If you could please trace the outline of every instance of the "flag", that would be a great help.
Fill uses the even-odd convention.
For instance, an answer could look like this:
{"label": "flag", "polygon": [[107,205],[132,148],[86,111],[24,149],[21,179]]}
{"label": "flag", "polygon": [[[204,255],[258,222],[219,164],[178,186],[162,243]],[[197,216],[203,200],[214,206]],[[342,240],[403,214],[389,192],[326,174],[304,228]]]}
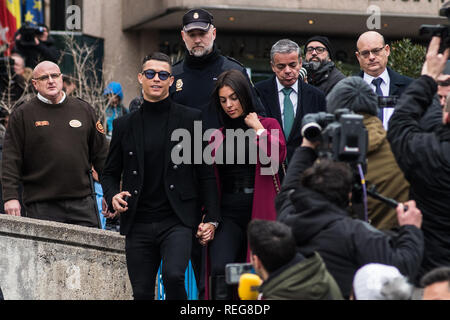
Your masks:
{"label": "flag", "polygon": [[21,27],[21,0],[0,0],[0,52],[4,51],[6,44],[13,44],[15,32]]}
{"label": "flag", "polygon": [[28,22],[33,25],[43,24],[44,22],[43,7],[43,1],[41,0],[24,0],[23,7],[23,23]]}

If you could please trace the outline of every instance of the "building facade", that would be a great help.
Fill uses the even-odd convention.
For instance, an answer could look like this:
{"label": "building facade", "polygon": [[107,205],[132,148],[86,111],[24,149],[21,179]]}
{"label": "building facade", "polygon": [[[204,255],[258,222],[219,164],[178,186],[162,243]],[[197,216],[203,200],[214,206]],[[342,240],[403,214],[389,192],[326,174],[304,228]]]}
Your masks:
{"label": "building facade", "polygon": [[359,34],[372,28],[383,34],[388,42],[406,37],[418,42],[426,43],[426,39],[419,37],[419,29],[422,24],[447,24],[447,18],[439,16],[439,9],[444,5],[444,0],[342,0],[338,1],[326,0],[210,0],[83,0],[75,1],[65,0],[66,7],[72,4],[80,5],[82,14],[82,34],[104,39],[104,72],[123,84],[126,103],[139,93],[136,80],[142,58],[151,51],[159,50],[171,55],[174,61],[180,59],[184,52],[184,46],[180,35],[182,16],[187,10],[198,7],[205,8],[213,14],[217,33],[216,43],[222,52],[238,60],[251,69],[254,80],[270,72],[269,59],[270,48],[274,42],[282,38],[289,38],[301,44],[309,37],[318,34],[328,36],[333,44],[337,58],[345,63],[352,64],[357,63],[354,53],[356,40]]}

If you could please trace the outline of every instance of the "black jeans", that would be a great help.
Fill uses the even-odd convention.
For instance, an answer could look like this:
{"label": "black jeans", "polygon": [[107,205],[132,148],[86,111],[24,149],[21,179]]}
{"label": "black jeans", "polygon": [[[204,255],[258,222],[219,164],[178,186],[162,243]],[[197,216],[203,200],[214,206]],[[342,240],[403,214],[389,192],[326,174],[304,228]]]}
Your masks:
{"label": "black jeans", "polygon": [[192,237],[192,229],[179,223],[168,226],[161,223],[156,222],[154,223],[135,223],[126,237],[126,257],[128,272],[133,291],[134,300],[153,300],[155,295],[155,282],[158,269],[162,260],[162,276],[166,294],[166,300],[187,300],[187,296],[185,288],[185,272],[188,265],[191,253]]}

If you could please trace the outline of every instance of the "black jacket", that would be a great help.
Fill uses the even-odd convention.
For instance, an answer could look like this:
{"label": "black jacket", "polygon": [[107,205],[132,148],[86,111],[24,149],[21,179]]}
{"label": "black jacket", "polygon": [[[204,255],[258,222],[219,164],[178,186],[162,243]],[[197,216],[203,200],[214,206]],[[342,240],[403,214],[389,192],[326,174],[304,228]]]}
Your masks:
{"label": "black jacket", "polygon": [[308,83],[323,91],[327,95],[334,87],[338,82],[346,77],[334,64],[334,62],[330,61],[328,63],[322,64],[317,72],[311,75],[308,75]]}
{"label": "black jacket", "polygon": [[[204,205],[206,216],[204,222],[219,221],[219,211],[217,186],[213,167],[202,164],[174,164],[171,159],[171,154],[174,148],[184,148],[183,141],[171,141],[172,132],[176,129],[186,129],[190,136],[194,138],[194,121],[201,121],[201,112],[172,102],[170,109],[167,134],[163,132],[159,138],[167,141],[165,152],[164,185],[171,207],[182,223],[191,228],[197,227],[201,220],[202,214],[202,205]],[[109,151],[101,181],[106,201],[111,209],[112,197],[121,191],[129,191],[132,195],[128,202],[128,211],[120,215],[121,234],[127,234],[132,226],[136,212],[136,208],[143,185],[144,170],[152,170],[144,167],[144,146],[142,113],[143,109],[141,109],[114,120],[113,124],[114,128]],[[121,176],[123,184],[120,190]]]}
{"label": "black jacket", "polygon": [[311,165],[316,157],[314,150],[309,148],[299,147],[293,157],[281,191],[276,201],[278,220],[288,225],[292,228],[298,249],[302,254],[307,255],[314,251],[318,252],[324,260],[327,268],[338,284],[344,297],[348,298],[351,292],[352,282],[355,273],[359,268],[368,263],[379,263],[396,266],[402,274],[412,278],[416,275],[423,255],[423,236],[421,230],[414,226],[408,225],[400,227],[397,235],[390,236],[376,229],[364,221],[350,218],[346,211],[329,202],[320,194],[302,186],[298,182],[302,172]]}
{"label": "black jacket", "polygon": [[205,57],[198,58],[191,56],[186,52],[184,59],[178,62],[173,65],[172,73],[175,79],[174,84],[170,87],[171,98],[176,102],[197,109],[202,110],[203,125],[205,129],[215,128],[217,129],[222,126],[219,121],[216,110],[211,101],[211,95],[214,89],[215,83],[219,75],[225,71],[232,70],[238,70],[242,72],[248,80],[251,88],[253,101],[256,111],[259,115],[264,116],[265,112],[264,108],[249,78],[245,67],[237,61],[232,58],[221,55],[218,49],[214,45],[214,50]]}
{"label": "black jacket", "polygon": [[[301,122],[304,115],[310,113],[316,113],[322,111],[326,111],[326,102],[324,93],[320,90],[308,84],[298,81],[298,86],[299,100],[293,126],[289,137],[285,137],[287,146],[287,161],[289,162],[296,148],[300,145],[302,140],[301,131]],[[275,118],[283,129],[283,124],[279,100],[279,95],[277,91],[277,87],[275,75],[269,79],[261,81],[255,84],[261,99],[266,109],[267,117]]]}
{"label": "black jacket", "polygon": [[432,103],[437,90],[437,84],[433,79],[427,76],[421,76],[409,86],[398,103],[389,123],[388,139],[395,157],[406,178],[410,183],[410,198],[415,200],[418,208],[422,211],[423,219],[422,229],[425,237],[425,253],[420,276],[436,267],[450,264],[450,125],[441,126],[432,132],[426,132],[421,128],[419,121]]}

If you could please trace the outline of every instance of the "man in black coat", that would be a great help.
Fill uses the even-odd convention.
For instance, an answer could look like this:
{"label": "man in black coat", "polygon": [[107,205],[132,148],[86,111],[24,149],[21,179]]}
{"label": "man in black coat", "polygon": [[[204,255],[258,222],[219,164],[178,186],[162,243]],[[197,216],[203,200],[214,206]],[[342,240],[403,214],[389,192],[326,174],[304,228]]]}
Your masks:
{"label": "man in black coat", "polygon": [[442,78],[450,79],[450,75],[442,75],[448,56],[448,48],[443,55],[438,54],[439,38],[434,37],[431,41],[421,76],[410,85],[403,94],[397,105],[389,124],[388,139],[395,157],[406,178],[410,183],[410,197],[414,199],[424,215],[423,230],[425,241],[425,253],[419,276],[423,276],[427,272],[441,266],[450,266],[450,157],[450,125],[448,104],[441,114],[441,125],[432,132],[427,132],[419,125],[425,114],[432,106],[437,90],[437,81]]}
{"label": "man in black coat", "polygon": [[313,36],[306,41],[304,48],[305,59],[308,65],[304,65],[308,73],[307,78],[308,83],[316,87],[321,90],[327,95],[339,81],[345,78],[345,76],[335,65],[333,61],[334,57],[333,58],[334,52],[331,43],[327,37],[321,36]]}
{"label": "man in black coat", "polygon": [[299,72],[302,66],[302,60],[298,44],[288,39],[282,39],[273,45],[271,51],[271,66],[275,75],[268,79],[259,82],[255,84],[266,110],[267,117],[271,117],[277,119],[283,129],[287,144],[287,162],[289,163],[295,149],[300,145],[302,140],[301,131],[301,122],[304,115],[308,113],[315,113],[326,110],[325,94],[320,90],[299,80]]}
{"label": "man in black coat", "polygon": [[[185,146],[184,139],[181,143],[172,135],[176,132],[194,137],[194,127],[201,124],[201,112],[175,103],[169,98],[169,87],[173,82],[169,57],[161,53],[154,53],[144,59],[142,72],[138,75],[143,91],[143,105],[136,111],[114,120],[114,128],[107,160],[101,182],[110,211],[120,214],[120,233],[126,236],[126,254],[128,271],[135,299],[154,299],[154,294],[156,274],[162,258],[163,278],[167,299],[187,299],[184,281],[184,277],[191,253],[192,237],[202,221],[202,205],[205,211],[201,232],[209,234],[201,239],[207,242],[214,237],[215,226],[211,222],[219,222],[219,212],[216,180],[212,166],[204,165],[202,161],[198,164],[194,162],[193,146]],[[180,163],[175,155],[189,154],[193,156]]]}
{"label": "man in black coat", "polygon": [[[368,31],[360,35],[356,44],[357,48],[355,54],[359,62],[362,71],[359,74],[371,87],[378,96],[395,96],[400,97],[403,92],[413,79],[409,77],[401,75],[388,67],[387,68],[388,59],[390,52],[390,46],[386,44],[383,36],[379,33],[375,31]],[[393,107],[380,108],[379,118],[381,119],[386,130],[388,130],[388,122],[394,110]]]}
{"label": "man in black coat", "polygon": [[381,263],[397,267],[403,275],[412,278],[416,275],[423,255],[423,236],[420,229],[422,218],[421,212],[416,209],[414,201],[407,201],[408,210],[404,211],[404,205],[400,203],[397,209],[397,216],[400,227],[398,233],[392,236],[376,229],[369,224],[361,220],[350,218],[347,209],[352,188],[352,173],[347,164],[323,159],[312,166],[317,157],[316,149],[317,145],[304,138],[301,146],[295,152],[283,183],[282,189],[276,200],[276,207],[278,214],[278,220],[288,225],[292,228],[299,252],[305,255],[317,251],[323,259],[327,268],[338,284],[344,297],[348,299],[351,292],[352,280],[356,271],[365,264],[372,263]]}
{"label": "man in black coat", "polygon": [[240,70],[248,80],[252,91],[252,96],[257,114],[264,115],[264,108],[256,93],[253,86],[250,81],[245,67],[239,62],[232,58],[222,55],[215,44],[216,33],[216,29],[213,24],[213,15],[204,9],[192,9],[185,13],[183,17],[183,27],[181,34],[184,43],[186,47],[184,58],[173,65],[174,84],[170,89],[171,98],[176,102],[191,107],[202,110],[203,124],[206,129],[221,127],[214,107],[211,103],[211,95],[216,81],[219,75],[225,71],[232,70]]}

